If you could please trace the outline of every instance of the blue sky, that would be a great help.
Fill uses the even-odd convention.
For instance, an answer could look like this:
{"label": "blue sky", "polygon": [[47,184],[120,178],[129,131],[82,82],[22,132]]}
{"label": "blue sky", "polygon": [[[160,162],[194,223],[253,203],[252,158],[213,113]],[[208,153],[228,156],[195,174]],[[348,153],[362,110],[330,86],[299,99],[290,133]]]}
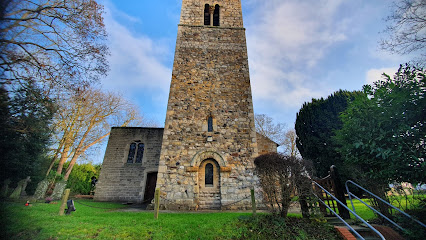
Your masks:
{"label": "blue sky", "polygon": [[[326,97],[338,89],[353,90],[360,90],[364,84],[379,79],[382,72],[395,73],[399,65],[408,61],[408,56],[391,55],[379,49],[379,41],[386,26],[385,17],[389,14],[391,0],[358,0],[354,1],[338,0],[242,0],[242,7],[247,40],[250,72],[255,113],[267,114],[276,121],[286,123],[288,127],[293,127],[297,113],[303,103],[314,98]],[[105,19],[106,27],[108,32],[111,52],[110,62],[111,70],[108,77],[102,80],[104,88],[119,91],[139,108],[145,117],[155,120],[160,127],[164,125],[177,31],[180,16],[181,0],[148,1],[144,0],[103,0],[106,12]]]}

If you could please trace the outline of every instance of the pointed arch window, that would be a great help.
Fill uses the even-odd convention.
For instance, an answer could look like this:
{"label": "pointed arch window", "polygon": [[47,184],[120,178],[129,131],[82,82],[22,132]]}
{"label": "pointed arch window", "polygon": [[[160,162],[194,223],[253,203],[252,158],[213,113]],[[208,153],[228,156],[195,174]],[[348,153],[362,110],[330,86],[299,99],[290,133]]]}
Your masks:
{"label": "pointed arch window", "polygon": [[216,3],[213,15],[213,26],[220,26],[220,6],[217,4]]}
{"label": "pointed arch window", "polygon": [[127,161],[127,163],[142,163],[144,151],[144,144],[142,143],[138,143],[134,142],[130,144],[128,156]]}
{"label": "pointed arch window", "polygon": [[209,117],[208,118],[208,132],[213,132],[213,117],[211,116]]}
{"label": "pointed arch window", "polygon": [[207,163],[209,164],[206,164],[205,169],[205,185],[213,185],[213,165],[211,163]]}
{"label": "pointed arch window", "polygon": [[204,25],[210,26],[211,25],[210,14],[210,6],[209,4],[205,4],[204,15]]}
{"label": "pointed arch window", "polygon": [[133,144],[130,144],[129,152],[128,156],[127,163],[133,163],[136,149],[136,143],[131,143]]}
{"label": "pointed arch window", "polygon": [[136,159],[135,163],[142,163],[143,156],[144,152],[144,145],[143,143],[139,143],[138,146],[137,150]]}

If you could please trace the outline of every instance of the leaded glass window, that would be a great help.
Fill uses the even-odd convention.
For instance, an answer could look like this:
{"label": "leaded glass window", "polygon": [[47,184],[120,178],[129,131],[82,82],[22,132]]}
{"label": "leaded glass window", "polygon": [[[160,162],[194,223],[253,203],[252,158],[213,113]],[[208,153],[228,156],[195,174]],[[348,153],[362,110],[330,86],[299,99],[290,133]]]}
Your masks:
{"label": "leaded glass window", "polygon": [[127,163],[133,163],[136,149],[136,143],[131,143],[133,144],[130,144],[129,152],[128,156]]}
{"label": "leaded glass window", "polygon": [[143,143],[139,143],[138,145],[136,159],[135,163],[142,163],[143,156],[144,152],[144,145]]}
{"label": "leaded glass window", "polygon": [[217,4],[215,7],[214,13],[213,16],[213,26],[220,26],[220,6]]}
{"label": "leaded glass window", "polygon": [[207,163],[209,164],[206,164],[205,169],[205,185],[213,185],[213,165],[211,163]]}
{"label": "leaded glass window", "polygon": [[210,20],[211,22],[210,17],[210,8],[209,4],[205,4],[204,17],[204,25],[210,26],[211,25]]}
{"label": "leaded glass window", "polygon": [[213,118],[210,116],[208,119],[208,132],[213,132]]}

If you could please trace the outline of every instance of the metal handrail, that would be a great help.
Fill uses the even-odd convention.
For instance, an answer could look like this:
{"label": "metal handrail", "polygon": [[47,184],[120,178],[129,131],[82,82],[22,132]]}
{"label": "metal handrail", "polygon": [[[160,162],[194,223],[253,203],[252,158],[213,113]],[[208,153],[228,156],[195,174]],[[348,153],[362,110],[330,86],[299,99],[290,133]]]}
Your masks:
{"label": "metal handrail", "polygon": [[[335,201],[345,208],[351,213],[358,219],[363,222],[366,226],[376,233],[382,240],[386,240],[382,234],[373,227],[367,222],[350,209],[344,204],[329,192],[319,184],[317,182],[313,181],[314,184],[320,188],[327,194],[332,197]],[[354,233],[361,239],[364,240],[366,240],[353,228],[342,218],[333,210],[323,201],[322,201],[320,197],[319,197],[314,194],[319,200],[322,203],[336,216]]]}
{"label": "metal handrail", "polygon": [[353,196],[369,208],[387,220],[395,226],[402,230],[406,230],[393,221],[380,212],[375,209],[363,201],[358,197],[351,192],[349,190],[348,183],[350,183],[354,185],[368,193],[372,196],[384,203],[390,207],[398,211],[405,216],[409,218],[422,226],[426,228],[426,225],[412,217],[412,216],[408,214],[396,207],[381,198],[364,188],[358,184],[350,180],[346,181],[345,185],[353,210],[356,212],[353,202],[352,197]]}

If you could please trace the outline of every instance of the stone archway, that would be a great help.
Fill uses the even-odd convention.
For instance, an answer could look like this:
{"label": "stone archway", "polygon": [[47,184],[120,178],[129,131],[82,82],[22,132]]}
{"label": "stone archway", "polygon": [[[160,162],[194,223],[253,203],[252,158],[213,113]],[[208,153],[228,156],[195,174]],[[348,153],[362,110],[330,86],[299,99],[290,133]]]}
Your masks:
{"label": "stone archway", "polygon": [[216,160],[212,158],[208,158],[201,162],[198,169],[198,184],[199,188],[198,197],[198,203],[199,209],[221,209],[221,192],[220,171],[220,167]]}

